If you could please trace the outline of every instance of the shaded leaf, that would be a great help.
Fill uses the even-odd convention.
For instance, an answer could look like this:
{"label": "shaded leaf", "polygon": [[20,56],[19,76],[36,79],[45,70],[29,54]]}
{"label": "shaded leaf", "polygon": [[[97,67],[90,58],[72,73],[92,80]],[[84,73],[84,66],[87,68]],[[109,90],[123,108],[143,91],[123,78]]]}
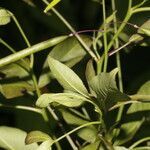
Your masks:
{"label": "shaded leaf", "polygon": [[4,126],[1,126],[0,129],[0,147],[5,149],[14,150],[37,150],[38,146],[36,143],[28,145],[25,145],[25,138],[27,134],[25,134],[27,133],[19,129],[15,128],[8,127]]}
{"label": "shaded leaf", "polygon": [[90,86],[95,93],[97,94],[98,104],[100,108],[101,109],[105,111],[105,112],[114,105],[118,102],[122,101],[126,101],[130,99],[126,94],[120,92],[117,88],[115,78],[116,74],[118,71],[118,69],[115,69],[109,73],[102,73],[98,75],[93,78],[92,79],[90,82]]}
{"label": "shaded leaf", "polygon": [[89,120],[88,120],[82,115],[78,112],[76,111],[77,112],[65,109],[62,109],[60,110],[65,121],[69,124],[74,125],[79,125],[77,126],[85,124],[89,122]]}
{"label": "shaded leaf", "polygon": [[[62,109],[60,110],[64,119],[67,123],[75,126],[79,126],[87,123],[91,121],[90,120],[85,118],[85,116],[84,116],[80,113],[74,110],[70,110]],[[77,132],[78,136],[86,141],[90,142],[94,142],[97,136],[98,131],[97,130],[92,124],[91,126],[81,129],[78,131]]]}
{"label": "shaded leaf", "polygon": [[56,94],[44,94],[39,97],[36,103],[37,106],[40,107],[46,107],[51,103],[55,102],[68,107],[77,107],[81,105],[81,104],[87,100],[86,98],[78,94],[74,93],[58,93]]}
{"label": "shaded leaf", "polygon": [[43,132],[39,131],[32,131],[28,133],[26,137],[25,142],[27,144],[29,144],[37,142],[42,142],[48,140],[52,140],[53,141],[49,135]]}
{"label": "shaded leaf", "polygon": [[[66,62],[71,60],[77,58],[81,57],[82,58],[86,55],[86,51],[84,49],[75,37],[71,37],[69,38],[68,38],[54,47],[50,53],[49,55],[55,59],[56,59],[62,62]],[[86,44],[90,47],[90,46],[92,43],[92,41],[90,37],[81,35],[81,37]]]}
{"label": "shaded leaf", "polygon": [[66,90],[75,92],[79,93],[84,96],[87,97],[88,97],[88,92],[82,81],[70,68],[56,60],[50,57],[49,56],[48,62],[51,70],[53,74],[58,81],[63,87]]}
{"label": "shaded leaf", "polygon": [[4,25],[8,24],[11,20],[11,15],[10,14],[6,9],[0,8],[0,25]]}
{"label": "shaded leaf", "polygon": [[137,120],[133,121],[132,120],[126,123],[123,123],[120,128],[120,133],[119,135],[114,143],[116,145],[121,145],[131,140],[139,129],[143,123],[144,121],[144,119],[141,120],[139,121],[140,120],[136,121]]}

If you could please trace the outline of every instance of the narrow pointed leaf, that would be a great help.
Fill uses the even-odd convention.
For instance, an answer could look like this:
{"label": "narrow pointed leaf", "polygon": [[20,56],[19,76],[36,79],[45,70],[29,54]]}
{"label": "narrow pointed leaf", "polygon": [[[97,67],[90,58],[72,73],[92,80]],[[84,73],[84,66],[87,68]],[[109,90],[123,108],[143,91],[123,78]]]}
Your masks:
{"label": "narrow pointed leaf", "polygon": [[49,65],[52,72],[55,77],[58,81],[63,87],[66,90],[75,92],[80,93],[80,94],[85,96],[86,97],[88,96],[88,92],[82,81],[75,73],[75,72],[65,65],[56,60],[51,57],[49,57],[48,60]]}

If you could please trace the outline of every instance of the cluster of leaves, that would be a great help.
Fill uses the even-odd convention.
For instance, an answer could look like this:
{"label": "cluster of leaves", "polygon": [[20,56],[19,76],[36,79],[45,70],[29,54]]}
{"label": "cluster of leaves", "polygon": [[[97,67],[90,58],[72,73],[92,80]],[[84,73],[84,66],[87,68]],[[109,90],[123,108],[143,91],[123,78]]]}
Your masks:
{"label": "cluster of leaves", "polygon": [[[130,96],[122,92],[117,88],[116,81],[116,75],[119,70],[116,68],[109,72],[102,71],[103,60],[101,56],[99,63],[100,54],[97,51],[97,47],[101,48],[103,46],[101,38],[103,37],[103,33],[98,33],[93,42],[91,37],[83,35],[77,38],[82,38],[81,42],[86,43],[87,47],[93,46],[95,57],[93,59],[89,59],[87,64],[85,73],[87,82],[87,87],[80,78],[71,68],[85,57],[88,53],[84,49],[84,45],[81,46],[76,37],[72,36],[64,36],[56,37],[32,46],[29,43],[27,48],[18,52],[12,49],[2,38],[0,41],[3,44],[14,53],[0,60],[0,72],[1,76],[0,85],[0,91],[3,96],[8,99],[23,96],[25,93],[33,95],[36,91],[39,96],[36,102],[36,107],[23,107],[27,110],[32,110],[41,114],[45,115],[43,110],[53,108],[59,111],[65,122],[74,128],[74,129],[58,138],[53,135],[51,136],[40,131],[32,131],[28,134],[21,130],[3,126],[0,127],[0,147],[7,149],[14,149],[18,150],[22,149],[26,150],[30,149],[43,150],[48,150],[52,149],[53,145],[76,131],[76,138],[78,137],[83,140],[79,146],[79,149],[86,150],[106,149],[111,150],[136,150],[136,146],[141,142],[149,140],[150,137],[147,137],[127,148],[122,146],[131,140],[135,135],[145,121],[149,120],[149,115],[143,112],[149,111],[150,105],[146,100],[150,100],[150,80],[140,87],[136,95]],[[37,83],[33,72],[32,63],[33,59],[32,54],[53,46],[55,47],[49,53],[43,66],[42,72]],[[129,44],[133,42],[141,42],[140,44],[144,46],[149,45],[143,40],[144,36],[149,37],[150,33],[149,26],[150,22],[149,20],[140,27],[134,26],[139,29],[136,34],[131,37],[128,42],[117,32],[119,38]],[[111,125],[107,121],[107,116],[116,109],[131,103],[132,103],[127,110],[126,117],[124,122],[112,122]],[[49,93],[39,94],[39,89],[44,87],[51,82],[55,78],[63,88],[65,90],[60,93]],[[0,8],[0,25],[6,25],[13,19],[16,24],[16,19],[10,11]],[[131,8],[133,14],[141,10],[139,7],[145,3],[143,2]],[[114,13],[106,19],[106,23],[110,23],[113,19]],[[52,6],[52,3],[45,10],[46,13]],[[112,31],[110,26],[110,30],[108,35],[112,36]],[[95,70],[95,63],[99,66]],[[124,22],[119,29],[123,28]],[[141,112],[139,116],[135,115],[140,112]],[[100,26],[103,30],[104,25]],[[32,56],[30,58],[26,57],[30,55]],[[4,105],[0,104],[3,108]],[[147,145],[146,148],[150,148]]]}

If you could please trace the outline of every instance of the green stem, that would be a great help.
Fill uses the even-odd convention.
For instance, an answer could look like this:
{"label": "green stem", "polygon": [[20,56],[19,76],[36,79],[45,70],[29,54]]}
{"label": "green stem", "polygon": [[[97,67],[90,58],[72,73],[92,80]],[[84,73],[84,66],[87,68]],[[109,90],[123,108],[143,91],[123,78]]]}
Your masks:
{"label": "green stem", "polygon": [[150,11],[150,7],[141,7],[143,8],[138,8],[132,11],[133,13],[137,13],[146,11]]}
{"label": "green stem", "polygon": [[[53,8],[51,9],[55,14],[66,26],[73,34],[78,40],[86,51],[87,51],[94,60],[97,61],[97,57],[96,56],[93,52],[87,45],[79,35],[80,34],[77,34],[75,30],[68,22],[56,9]],[[47,5],[50,3],[46,0],[41,0]]]}
{"label": "green stem", "polygon": [[103,15],[104,29],[103,35],[104,45],[104,67],[103,71],[106,72],[107,70],[108,57],[108,53],[107,42],[107,38],[106,25],[106,11],[105,4],[105,0],[103,0],[102,3],[103,11]]}
{"label": "green stem", "polygon": [[[31,47],[31,45],[29,41],[22,28],[16,17],[10,12],[9,12],[12,17],[20,32],[24,40],[28,47]],[[34,60],[34,58],[33,53],[30,57],[30,68],[33,68]]]}
{"label": "green stem", "polygon": [[9,44],[8,46],[8,42],[7,44],[1,37],[0,39],[0,43],[1,43],[11,51],[12,53],[16,53],[16,52]]}
{"label": "green stem", "polygon": [[150,140],[150,137],[145,137],[147,138],[144,138],[136,142],[128,148],[130,149],[128,150],[131,150],[138,145],[146,141]]}
{"label": "green stem", "polygon": [[39,114],[43,114],[42,113],[41,109],[31,107],[27,106],[23,106],[19,105],[13,106],[8,105],[0,104],[0,107],[9,108],[14,109],[18,109],[22,110],[31,111]]}
{"label": "green stem", "polygon": [[113,38],[108,45],[108,51],[109,51],[113,44],[115,39],[119,36],[120,33],[124,28],[126,24],[132,15],[132,10],[131,12],[132,8],[131,10],[132,4],[132,0],[129,0],[128,8],[127,13],[122,23],[116,33]]}
{"label": "green stem", "polygon": [[150,98],[150,95],[144,95],[134,94],[136,95],[132,95],[129,97],[133,100],[148,100],[149,102]]}
{"label": "green stem", "polygon": [[59,43],[68,37],[69,36],[59,36],[61,37],[56,37],[43,42],[39,43],[28,48],[22,50],[14,54],[12,54],[1,59],[0,60],[0,67],[2,67],[9,64],[19,60],[26,57],[27,56],[40,51],[46,49],[55,45]]}
{"label": "green stem", "polygon": [[101,124],[101,122],[97,121],[93,122],[92,122],[84,124],[74,129],[60,137],[56,139],[53,143],[55,143],[61,140],[66,137],[66,136],[71,134],[79,130],[80,129],[85,127],[88,126],[96,124]]}
{"label": "green stem", "polygon": [[[119,88],[122,93],[123,91],[123,84],[122,77],[121,68],[120,55],[118,51],[116,54],[116,58],[117,66],[119,70],[118,74],[119,82]],[[120,121],[123,113],[124,106],[121,106],[119,109],[119,110],[116,120],[117,122]],[[117,32],[117,21],[116,14],[115,12],[113,16],[114,31],[115,35]],[[117,36],[115,39],[115,48],[116,50],[119,46],[119,41]],[[115,11],[116,11],[115,0],[112,0],[112,9],[114,13]]]}
{"label": "green stem", "polygon": [[[30,67],[29,65],[31,72],[31,74],[35,89],[36,89],[36,92],[38,96],[40,95],[40,91],[37,84],[37,80],[35,75],[33,71],[34,59],[34,57],[33,52],[30,57]],[[31,45],[29,41],[22,28],[15,16],[10,12],[8,13],[10,13],[12,17],[20,32],[24,40],[28,47],[31,47]]]}

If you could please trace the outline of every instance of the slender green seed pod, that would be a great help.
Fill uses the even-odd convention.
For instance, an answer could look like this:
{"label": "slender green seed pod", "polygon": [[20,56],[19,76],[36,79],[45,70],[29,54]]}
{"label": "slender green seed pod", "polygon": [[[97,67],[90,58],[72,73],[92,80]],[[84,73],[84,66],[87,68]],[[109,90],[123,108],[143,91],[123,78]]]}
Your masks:
{"label": "slender green seed pod", "polygon": [[12,54],[1,59],[0,60],[0,67],[2,67],[11,63],[15,62],[32,54],[48,48],[58,44],[59,43],[66,39],[69,36],[58,36],[60,37],[56,37],[40,43],[34,45],[28,48],[26,48],[14,54]]}

